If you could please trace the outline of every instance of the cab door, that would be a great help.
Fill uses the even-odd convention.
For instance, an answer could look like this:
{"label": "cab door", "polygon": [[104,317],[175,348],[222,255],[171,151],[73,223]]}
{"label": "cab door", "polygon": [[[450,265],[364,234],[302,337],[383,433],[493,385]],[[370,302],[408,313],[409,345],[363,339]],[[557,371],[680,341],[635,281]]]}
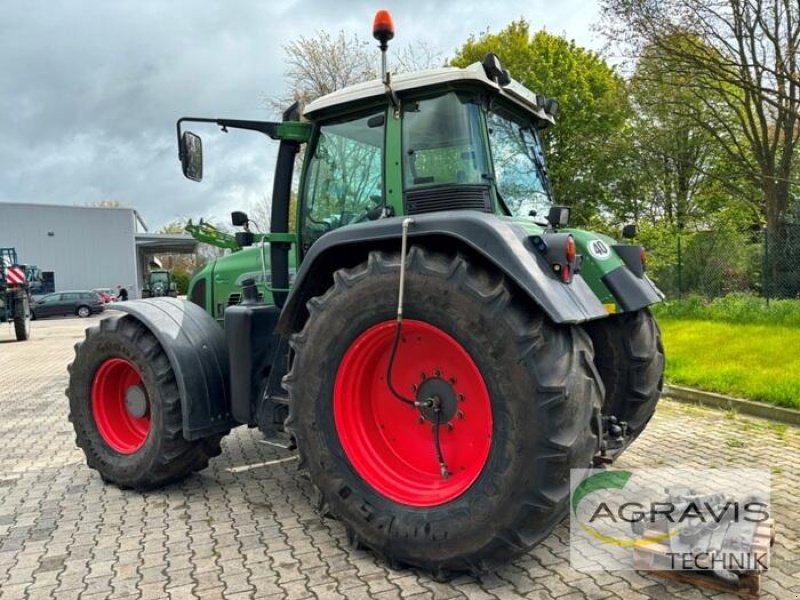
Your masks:
{"label": "cab door", "polygon": [[381,108],[352,116],[322,123],[316,129],[305,171],[301,195],[300,235],[301,254],[306,253],[313,243],[327,232],[349,225],[378,219],[385,214],[384,174],[383,153],[385,134],[386,110]]}

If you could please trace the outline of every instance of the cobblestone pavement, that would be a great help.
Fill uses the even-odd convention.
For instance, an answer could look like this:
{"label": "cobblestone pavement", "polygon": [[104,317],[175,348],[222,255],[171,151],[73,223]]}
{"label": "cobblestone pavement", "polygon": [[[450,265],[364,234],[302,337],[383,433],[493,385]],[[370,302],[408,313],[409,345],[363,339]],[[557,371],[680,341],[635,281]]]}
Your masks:
{"label": "cobblestone pavement", "polygon": [[[64,390],[74,342],[81,338],[88,321],[75,318],[34,322],[34,338],[28,343],[11,343],[12,333],[5,324],[0,327],[0,597],[5,598],[292,598],[563,598],[694,598],[726,596],[632,572],[582,574],[569,568],[566,524],[531,552],[499,570],[477,579],[465,575],[448,583],[437,583],[425,574],[411,570],[391,570],[367,552],[349,549],[342,526],[333,520],[320,518],[313,510],[308,484],[296,475],[296,462],[291,453],[259,443],[258,432],[240,428],[224,440],[224,452],[208,469],[164,490],[143,494],[104,485],[97,474],[86,467],[68,420]],[[800,516],[793,499],[800,489],[800,431],[761,421],[664,402],[647,431],[618,464],[624,468],[668,465],[770,467],[773,474],[773,497],[778,535],[764,597],[800,598]]]}

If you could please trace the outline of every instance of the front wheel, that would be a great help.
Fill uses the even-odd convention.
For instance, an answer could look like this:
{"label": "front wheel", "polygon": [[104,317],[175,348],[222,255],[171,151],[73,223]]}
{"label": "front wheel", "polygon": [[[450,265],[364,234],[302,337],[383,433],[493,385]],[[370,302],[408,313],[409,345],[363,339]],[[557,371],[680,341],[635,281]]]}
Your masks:
{"label": "front wheel", "polygon": [[26,293],[17,299],[14,320],[14,324],[15,336],[17,341],[25,341],[29,339],[31,335],[31,325],[32,315],[30,305],[30,301]]}
{"label": "front wheel", "polygon": [[610,454],[614,459],[641,434],[654,413],[662,391],[665,360],[660,330],[656,321],[647,308],[631,313],[626,313],[587,323],[585,327],[593,342],[595,350],[595,363],[605,386],[605,395],[602,412],[604,416],[612,416],[628,425],[626,435],[619,447]]}
{"label": "front wheel", "polygon": [[[603,389],[594,369],[591,341],[580,328],[552,324],[528,299],[518,296],[501,274],[483,268],[458,255],[449,256],[413,247],[408,255],[405,314],[400,337],[395,345],[399,256],[373,252],[365,264],[335,272],[333,287],[308,303],[310,315],[303,330],[291,339],[295,357],[285,381],[291,398],[287,429],[295,435],[302,461],[321,493],[323,507],[342,520],[352,540],[364,544],[392,563],[414,565],[439,573],[467,570],[479,571],[528,549],[547,536],[566,514],[570,469],[588,467],[598,444],[595,428]],[[387,369],[396,344],[392,372]]]}
{"label": "front wheel", "polygon": [[79,306],[76,311],[77,316],[81,317],[82,318],[86,318],[90,316],[91,315],[91,311],[89,307],[87,306]]}
{"label": "front wheel", "polygon": [[70,377],[67,393],[77,445],[84,451],[88,466],[98,471],[105,480],[123,487],[147,489],[163,485],[206,467],[210,457],[219,454],[220,436],[190,442],[183,437],[181,404],[174,372],[164,350],[150,330],[132,316],[107,318],[87,330],[85,340],[77,345],[75,360],[69,367]]}

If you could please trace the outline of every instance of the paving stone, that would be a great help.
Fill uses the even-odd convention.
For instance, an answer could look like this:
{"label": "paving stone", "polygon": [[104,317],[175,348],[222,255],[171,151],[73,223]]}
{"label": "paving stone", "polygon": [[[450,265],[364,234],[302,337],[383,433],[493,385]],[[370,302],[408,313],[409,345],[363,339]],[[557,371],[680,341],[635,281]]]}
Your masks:
{"label": "paving stone", "polygon": [[[297,476],[296,460],[232,473],[227,468],[284,459],[292,454],[260,443],[258,431],[239,428],[223,440],[223,453],[209,468],[167,488],[143,494],[103,484],[96,472],[87,469],[82,452],[76,448],[64,393],[74,342],[82,338],[85,319],[40,320],[35,339],[26,344],[2,344],[0,367],[0,486],[0,596],[11,600],[64,599],[168,598],[176,600],[225,598],[350,600],[400,597],[406,600],[465,598],[483,600],[524,597],[530,600],[615,597],[630,600],[649,598],[731,598],[632,571],[583,573],[569,567],[568,524],[561,525],[541,545],[505,566],[479,578],[463,575],[444,583],[434,582],[428,574],[408,569],[391,570],[368,552],[352,550],[346,543],[342,524],[315,514],[310,484]],[[620,468],[654,467],[669,464],[704,467],[735,465],[773,469],[773,512],[778,522],[778,536],[773,552],[773,568],[765,575],[764,600],[799,597],[800,510],[793,499],[800,486],[800,431],[791,427],[779,434],[755,420],[727,418],[723,413],[663,402],[647,430],[617,463]],[[729,438],[743,436],[760,451],[743,459],[740,451],[724,443]]]}

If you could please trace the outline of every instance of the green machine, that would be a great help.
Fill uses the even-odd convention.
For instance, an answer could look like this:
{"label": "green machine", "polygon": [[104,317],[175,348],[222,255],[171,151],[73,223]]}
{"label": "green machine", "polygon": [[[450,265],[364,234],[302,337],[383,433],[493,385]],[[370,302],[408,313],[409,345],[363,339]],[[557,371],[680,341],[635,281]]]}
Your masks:
{"label": "green machine", "polygon": [[[480,571],[529,549],[547,536],[567,513],[570,469],[612,462],[645,429],[661,393],[664,359],[658,327],[648,308],[663,297],[646,275],[643,248],[570,226],[569,209],[554,203],[541,135],[555,123],[558,102],[530,91],[512,78],[494,54],[466,68],[448,68],[391,76],[385,70],[385,51],[395,32],[389,14],[381,10],[373,28],[384,57],[383,76],[286,110],[280,122],[187,118],[178,120],[179,155],[185,176],[198,182],[203,176],[202,139],[183,127],[190,122],[258,132],[278,142],[269,231],[253,232],[245,214],[234,213],[235,237],[206,228],[195,231],[234,252],[209,263],[191,282],[188,302],[164,297],[121,304],[124,316],[104,319],[77,348],[68,390],[73,425],[89,466],[116,485],[141,489],[158,487],[201,469],[220,451],[220,439],[238,425],[257,427],[270,442],[295,450],[319,493],[321,513],[338,517],[352,542],[371,549],[390,563],[418,566],[441,576],[460,571]],[[303,149],[299,189],[292,190],[292,175]]]}

